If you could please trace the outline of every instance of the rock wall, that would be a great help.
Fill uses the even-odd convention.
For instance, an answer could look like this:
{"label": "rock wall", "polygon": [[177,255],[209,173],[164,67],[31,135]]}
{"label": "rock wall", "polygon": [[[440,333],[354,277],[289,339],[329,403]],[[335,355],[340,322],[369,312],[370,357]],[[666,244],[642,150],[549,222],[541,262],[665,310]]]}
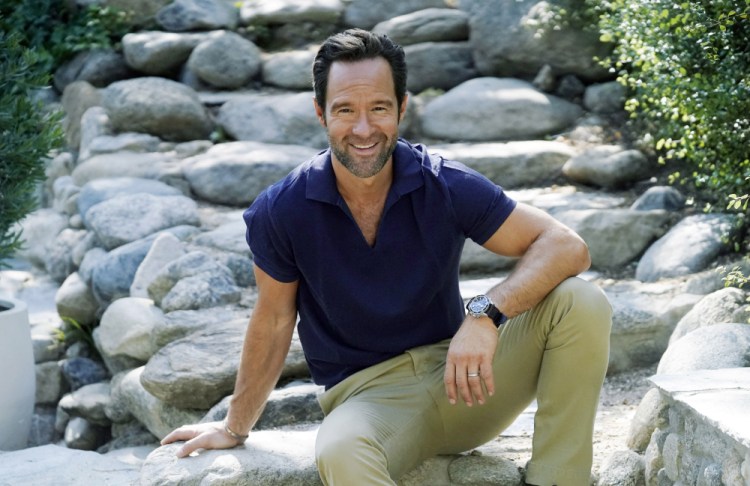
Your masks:
{"label": "rock wall", "polygon": [[[545,210],[580,233],[591,248],[594,272],[589,275],[605,288],[615,310],[610,369],[612,373],[657,362],[666,349],[674,328],[702,296],[723,286],[711,265],[729,249],[725,234],[739,231],[731,214],[698,214],[676,190],[656,185],[656,171],[646,155],[619,139],[617,121],[624,101],[624,90],[590,59],[607,50],[587,32],[568,27],[559,30],[540,21],[556,2],[504,2],[421,0],[374,2],[366,0],[250,0],[237,3],[220,0],[109,0],[111,4],[136,11],[134,30],[122,39],[122,51],[84,52],[54,74],[69,148],[49,162],[44,207],[22,222],[28,246],[21,254],[61,283],[55,300],[59,314],[80,324],[96,326],[91,344],[61,345],[54,333],[76,334],[71,323],[34,327],[39,396],[32,445],[63,441],[70,448],[106,451],[130,445],[151,444],[181,423],[222,418],[234,380],[243,333],[255,299],[251,256],[245,244],[241,211],[268,185],[327,145],[326,137],[313,112],[310,68],[317,44],[330,34],[352,25],[386,33],[405,46],[412,99],[401,133],[484,173],[517,199]],[[258,427],[267,428],[321,419],[314,398],[317,388],[306,382],[307,369],[299,343],[295,337],[280,383]],[[463,279],[471,273],[501,276],[513,265],[468,242],[462,260]]]}

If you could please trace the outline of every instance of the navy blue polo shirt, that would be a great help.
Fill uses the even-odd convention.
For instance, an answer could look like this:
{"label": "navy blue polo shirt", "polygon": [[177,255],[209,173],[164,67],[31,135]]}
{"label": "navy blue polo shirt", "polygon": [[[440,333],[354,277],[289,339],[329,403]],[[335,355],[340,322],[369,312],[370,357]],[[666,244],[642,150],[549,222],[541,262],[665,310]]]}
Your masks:
{"label": "navy blue polo shirt", "polygon": [[516,204],[502,189],[478,173],[457,162],[428,153],[426,148],[400,139],[393,156],[394,178],[386,200],[374,247],[369,246],[337,189],[329,150],[322,152],[264,191],[244,213],[248,241],[255,263],[270,276],[281,282],[299,281],[297,305],[299,315],[298,332],[314,382],[329,388],[353,373],[402,353],[407,349],[453,337],[465,316],[459,289],[459,259],[467,236],[482,245],[501,226]]}

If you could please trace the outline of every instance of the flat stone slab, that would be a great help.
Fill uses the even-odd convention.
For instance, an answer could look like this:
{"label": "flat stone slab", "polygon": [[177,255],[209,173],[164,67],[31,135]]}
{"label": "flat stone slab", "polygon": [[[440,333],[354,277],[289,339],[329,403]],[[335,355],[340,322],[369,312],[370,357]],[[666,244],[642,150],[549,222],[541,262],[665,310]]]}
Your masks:
{"label": "flat stone slab", "polygon": [[651,382],[675,401],[688,407],[707,423],[711,424],[724,434],[734,439],[746,447],[750,447],[750,422],[747,418],[750,407],[750,368],[732,368],[726,369],[695,371],[689,373],[656,375],[650,378]]}

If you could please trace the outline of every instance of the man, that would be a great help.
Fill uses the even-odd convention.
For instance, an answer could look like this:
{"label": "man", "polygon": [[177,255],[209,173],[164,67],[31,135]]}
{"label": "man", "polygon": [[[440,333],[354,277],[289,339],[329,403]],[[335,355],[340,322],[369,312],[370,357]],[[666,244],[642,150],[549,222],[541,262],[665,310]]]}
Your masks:
{"label": "man", "polygon": [[[199,448],[228,448],[243,443],[278,380],[299,313],[298,331],[313,379],[327,388],[319,400],[326,415],[317,435],[316,458],[322,480],[329,485],[393,485],[395,480],[430,456],[467,451],[496,437],[535,397],[538,402],[531,460],[527,466],[526,482],[544,486],[589,484],[594,416],[607,364],[611,309],[600,289],[574,276],[589,268],[588,248],[576,234],[541,211],[511,200],[501,188],[459,163],[446,160],[398,138],[398,124],[407,109],[406,72],[403,50],[385,37],[354,28],[326,40],[314,62],[315,110],[328,135],[330,147],[266,190],[245,213],[248,241],[254,256],[258,298],[247,332],[233,397],[225,422],[181,427],[162,441],[189,440],[177,454],[182,457]],[[458,286],[459,258],[467,236],[498,254],[521,258],[505,281],[470,301],[466,317]]]}

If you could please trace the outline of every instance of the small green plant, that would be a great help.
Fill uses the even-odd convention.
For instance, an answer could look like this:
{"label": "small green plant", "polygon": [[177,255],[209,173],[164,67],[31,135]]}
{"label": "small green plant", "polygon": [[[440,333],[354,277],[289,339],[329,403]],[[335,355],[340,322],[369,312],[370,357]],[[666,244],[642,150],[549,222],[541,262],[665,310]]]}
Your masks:
{"label": "small green plant", "polygon": [[62,329],[55,330],[55,338],[58,342],[62,343],[67,347],[77,342],[84,342],[96,359],[101,360],[93,336],[93,332],[96,326],[96,324],[84,325],[72,318],[64,316],[60,316],[64,324]]}
{"label": "small green plant", "polygon": [[39,103],[35,103],[31,96],[32,90],[47,86],[48,76],[44,70],[44,59],[34,50],[23,47],[20,34],[0,32],[0,138],[0,267],[6,265],[5,261],[21,246],[21,235],[15,224],[36,208],[37,202],[35,194],[36,184],[45,177],[45,157],[54,149],[62,146],[63,138],[59,113],[45,112]]}

